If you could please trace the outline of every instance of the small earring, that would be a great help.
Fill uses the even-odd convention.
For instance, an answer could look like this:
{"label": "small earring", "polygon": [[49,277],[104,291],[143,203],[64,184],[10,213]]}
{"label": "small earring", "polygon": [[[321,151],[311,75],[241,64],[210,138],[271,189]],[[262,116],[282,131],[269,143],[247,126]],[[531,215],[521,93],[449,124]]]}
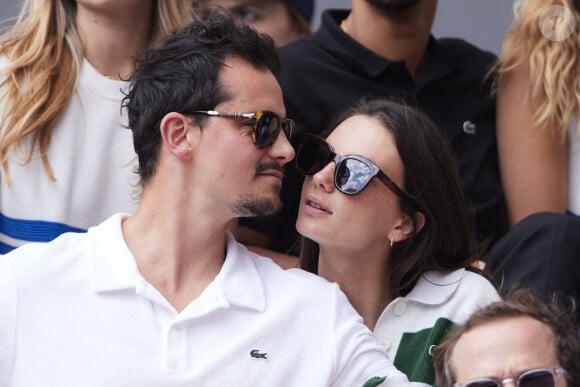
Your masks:
{"label": "small earring", "polygon": [[390,247],[392,248],[394,244],[394,242],[393,238],[390,238]]}

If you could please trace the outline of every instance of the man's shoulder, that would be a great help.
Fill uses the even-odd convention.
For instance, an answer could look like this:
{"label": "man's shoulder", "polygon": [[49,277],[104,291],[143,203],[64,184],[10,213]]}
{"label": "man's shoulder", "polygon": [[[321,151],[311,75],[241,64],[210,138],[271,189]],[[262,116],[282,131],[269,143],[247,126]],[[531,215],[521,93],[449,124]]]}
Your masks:
{"label": "man's shoulder", "polygon": [[312,36],[304,36],[306,37],[301,37],[279,48],[278,52],[281,57],[289,57],[293,53],[302,52],[306,50],[312,50],[315,46]]}
{"label": "man's shoulder", "polygon": [[[465,101],[461,94],[465,94],[466,88],[478,87],[485,97],[484,100],[489,96],[494,67],[497,62],[497,58],[495,54],[484,50],[462,39],[448,37],[436,39],[432,37],[427,48],[429,58],[422,69],[423,75],[428,74],[427,79],[441,81],[450,89],[460,91],[460,101]],[[435,87],[440,88],[442,83],[435,82]],[[477,93],[478,100],[482,96]]]}
{"label": "man's shoulder", "polygon": [[262,283],[266,292],[272,296],[278,294],[286,299],[289,291],[298,301],[305,298],[314,299],[336,299],[341,292],[339,286],[335,283],[330,282],[323,278],[317,275],[298,268],[284,269],[277,264],[272,259],[252,253],[250,253],[259,274]]}
{"label": "man's shoulder", "polygon": [[324,61],[328,60],[329,54],[327,53],[325,48],[316,43],[312,36],[305,37],[301,38],[279,49],[278,52],[280,60],[282,72],[290,67],[294,68],[297,67],[310,67],[314,63],[319,63],[323,58]]}
{"label": "man's shoulder", "polygon": [[295,54],[314,54],[334,49],[343,44],[346,36],[342,32],[339,34],[335,33],[339,30],[339,25],[341,20],[347,17],[351,10],[343,10],[336,9],[332,10],[325,10],[321,16],[321,25],[311,35],[299,38],[279,49],[279,53],[282,61],[287,60],[292,61],[293,57],[299,61],[308,57],[296,57]]}
{"label": "man's shoulder", "polygon": [[281,267],[271,259],[254,253],[250,253],[261,275],[266,281],[270,281],[274,283],[279,283],[279,281],[286,281],[296,287],[302,287],[306,286],[312,288],[314,287],[331,289],[338,286],[317,275],[298,268],[284,269]]}
{"label": "man's shoulder", "polygon": [[492,52],[484,50],[473,44],[463,39],[451,37],[444,37],[436,39],[437,44],[436,49],[443,54],[453,59],[462,61],[460,63],[482,63],[488,65],[495,62],[497,60],[497,56]]}
{"label": "man's shoulder", "polygon": [[11,260],[15,262],[27,258],[52,255],[63,251],[73,247],[79,247],[82,242],[87,239],[87,233],[83,232],[68,232],[60,235],[50,242],[31,242],[20,246],[6,254],[2,255],[2,259]]}
{"label": "man's shoulder", "polygon": [[[109,230],[117,224],[121,219],[117,216],[113,216],[97,226],[92,227],[86,232],[69,232],[62,234],[55,239],[49,242],[41,243],[34,242],[25,244],[0,257],[0,261],[10,265],[15,272],[19,273],[25,278],[36,273],[36,275],[46,275],[52,272],[57,273],[62,272],[64,268],[80,267],[87,263],[85,258],[90,259],[96,252],[96,235],[111,232]],[[99,238],[103,239],[103,235]]]}
{"label": "man's shoulder", "polygon": [[92,249],[87,248],[88,238],[86,233],[71,233],[63,234],[51,242],[43,243],[27,243],[0,257],[0,277],[5,276],[12,279],[7,283],[0,284],[0,292],[6,291],[6,287],[14,286],[20,289],[23,301],[29,295],[37,291],[42,291],[46,297],[57,289],[63,290],[69,288],[72,283],[86,276],[91,266],[90,253]]}

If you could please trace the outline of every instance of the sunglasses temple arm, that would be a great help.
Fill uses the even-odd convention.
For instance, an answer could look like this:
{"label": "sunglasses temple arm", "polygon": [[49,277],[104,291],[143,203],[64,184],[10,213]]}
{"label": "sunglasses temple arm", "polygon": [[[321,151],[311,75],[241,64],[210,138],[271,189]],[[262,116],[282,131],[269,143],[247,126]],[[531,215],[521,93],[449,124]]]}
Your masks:
{"label": "sunglasses temple arm", "polygon": [[407,193],[405,192],[394,183],[390,178],[380,171],[379,170],[378,176],[381,181],[394,193],[401,198],[404,199],[410,200],[410,199]]}

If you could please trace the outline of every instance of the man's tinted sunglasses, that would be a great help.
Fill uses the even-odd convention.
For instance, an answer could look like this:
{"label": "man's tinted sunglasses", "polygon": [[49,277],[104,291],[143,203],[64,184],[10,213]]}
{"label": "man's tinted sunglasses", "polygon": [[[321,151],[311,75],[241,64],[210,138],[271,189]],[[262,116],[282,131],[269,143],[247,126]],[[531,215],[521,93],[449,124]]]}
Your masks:
{"label": "man's tinted sunglasses", "polygon": [[291,139],[294,129],[294,122],[290,119],[282,119],[277,114],[267,110],[250,113],[239,113],[235,112],[231,113],[210,110],[208,111],[194,111],[193,114],[202,114],[210,116],[214,116],[241,119],[247,119],[254,120],[255,124],[252,133],[252,140],[258,148],[266,148],[274,144],[279,135],[280,131],[283,131],[289,141]]}

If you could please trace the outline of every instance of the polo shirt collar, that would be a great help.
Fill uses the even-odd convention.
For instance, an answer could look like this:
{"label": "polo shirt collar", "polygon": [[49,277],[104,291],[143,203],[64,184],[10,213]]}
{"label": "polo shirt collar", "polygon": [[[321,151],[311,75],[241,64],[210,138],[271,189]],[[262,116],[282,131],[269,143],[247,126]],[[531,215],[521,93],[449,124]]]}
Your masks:
{"label": "polo shirt collar", "polygon": [[[95,246],[92,250],[95,252],[93,259],[94,270],[93,277],[93,289],[97,292],[103,292],[127,289],[135,289],[140,285],[142,276],[139,272],[133,255],[124,241],[121,226],[121,221],[130,215],[126,214],[117,214],[107,220],[99,226],[89,229],[89,233],[93,234]],[[242,245],[235,241],[232,235],[227,232],[227,252],[222,268],[212,283],[208,286],[207,290],[211,287],[213,292],[220,298],[220,303],[226,307],[232,305],[261,311],[265,309],[266,301],[263,283],[251,253]]]}
{"label": "polo shirt collar", "polygon": [[[351,10],[344,10],[330,9],[323,12],[321,20],[321,27],[312,36],[312,41],[326,51],[330,52],[356,71],[364,73],[368,76],[376,77],[388,69],[398,72],[402,71],[408,74],[404,61],[392,62],[376,54],[353,39],[340,28],[340,24],[349,14]],[[454,71],[456,64],[448,59],[446,53],[441,51],[441,46],[431,34],[427,48],[428,55],[425,62],[418,71],[416,83],[426,84],[433,79],[438,79]]]}
{"label": "polo shirt collar", "polygon": [[130,215],[126,214],[116,214],[98,226],[89,229],[88,233],[93,235],[95,245],[92,250],[94,251],[93,262],[94,271],[93,276],[93,289],[97,292],[102,292],[134,288],[140,275],[134,258],[123,238],[121,222]]}
{"label": "polo shirt collar", "polygon": [[445,271],[430,271],[423,274],[417,282],[413,289],[404,298],[423,304],[434,305],[445,303],[453,294],[459,285],[461,280],[466,273],[466,269],[462,268],[451,272]]}
{"label": "polo shirt collar", "polygon": [[265,310],[266,304],[266,300],[263,282],[253,257],[254,253],[249,252],[246,247],[236,241],[228,231],[227,236],[227,251],[224,263],[214,282],[219,292],[230,305],[252,309],[261,312]]}

